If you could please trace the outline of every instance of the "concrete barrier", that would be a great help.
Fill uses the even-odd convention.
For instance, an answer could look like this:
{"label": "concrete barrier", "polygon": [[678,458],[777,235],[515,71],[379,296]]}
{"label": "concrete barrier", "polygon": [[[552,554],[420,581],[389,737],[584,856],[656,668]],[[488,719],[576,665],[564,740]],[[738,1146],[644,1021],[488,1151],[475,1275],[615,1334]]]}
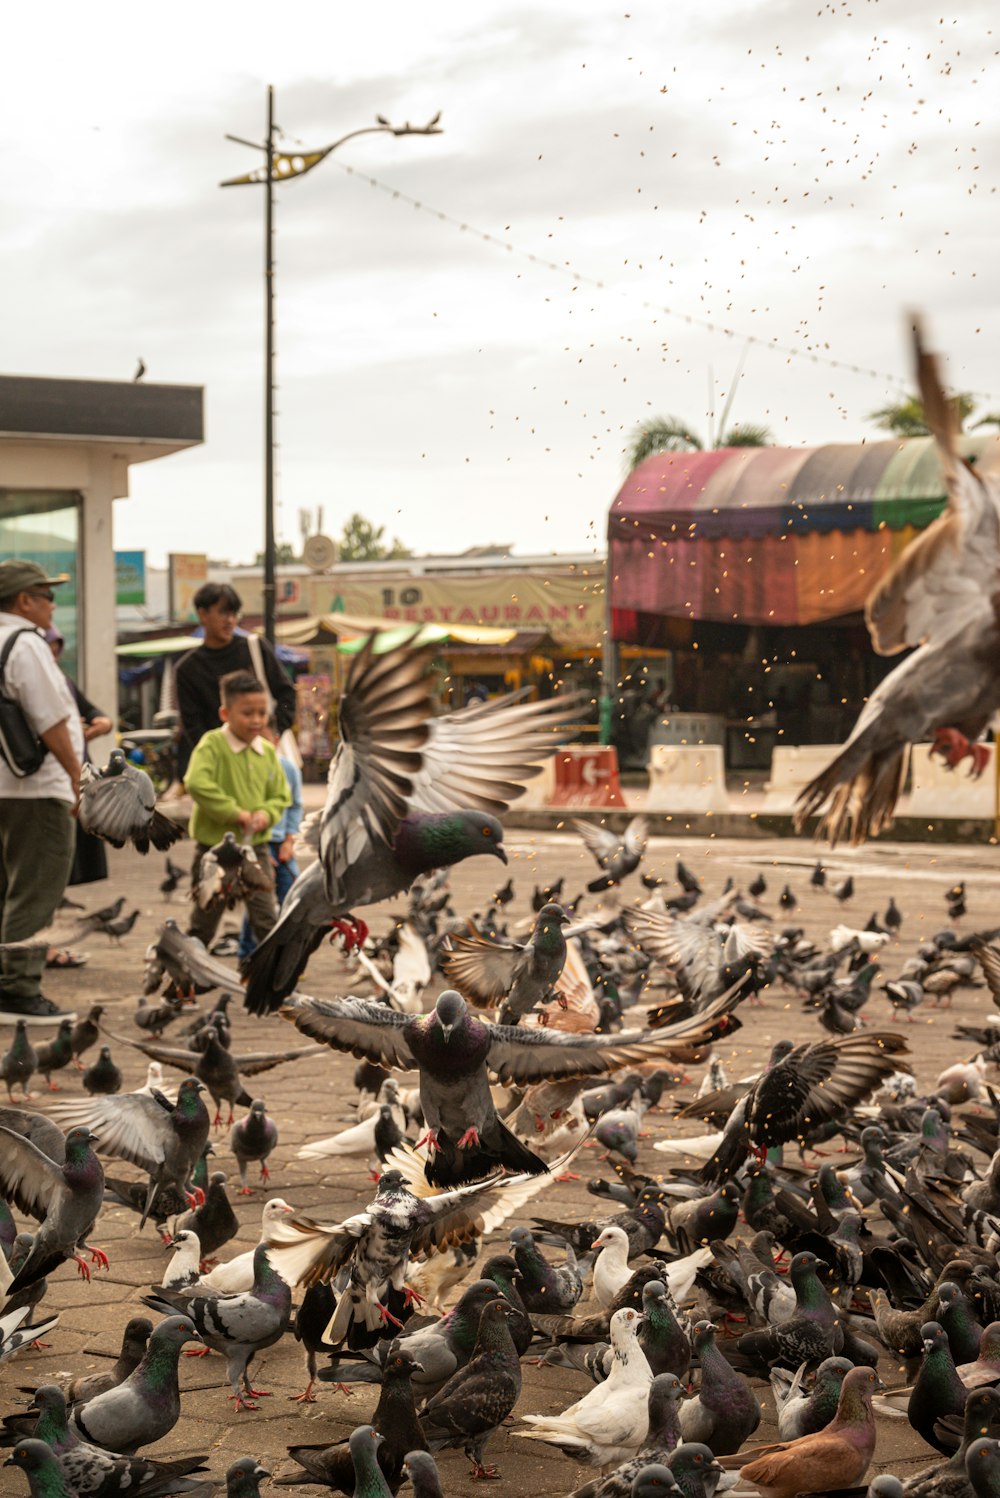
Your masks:
{"label": "concrete barrier", "polygon": [[591,807],[611,807],[624,809],[626,805],[621,788],[617,752],[614,747],[572,745],[559,750],[553,758],[554,781],[548,795],[547,804],[556,807],[580,808]]}
{"label": "concrete barrier", "polygon": [[651,748],[648,769],[650,784],[646,807],[650,811],[678,814],[729,811],[729,800],[726,788],[723,749],[717,745],[682,746],[658,744]]}
{"label": "concrete barrier", "polygon": [[976,780],[969,777],[972,760],[964,761],[954,769],[949,769],[939,755],[931,756],[929,744],[914,745],[911,764],[912,786],[910,795],[900,808],[903,814],[933,822],[942,819],[993,819],[995,814],[996,782],[995,743],[984,746],[989,752],[989,760],[982,774]]}
{"label": "concrete barrier", "polygon": [[555,781],[554,759],[550,758],[544,762],[539,774],[527,782],[525,793],[512,804],[519,808],[541,809],[550,804]]}
{"label": "concrete barrier", "polygon": [[829,764],[839,751],[840,745],[829,744],[825,745],[779,746],[772,751],[770,777],[764,786],[765,793],[759,811],[766,813],[790,814],[800,791]]}

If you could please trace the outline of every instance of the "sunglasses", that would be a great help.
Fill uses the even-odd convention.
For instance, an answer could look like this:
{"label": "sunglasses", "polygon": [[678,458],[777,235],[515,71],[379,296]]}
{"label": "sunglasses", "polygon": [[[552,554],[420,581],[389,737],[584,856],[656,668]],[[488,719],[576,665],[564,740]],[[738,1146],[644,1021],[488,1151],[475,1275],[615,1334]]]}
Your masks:
{"label": "sunglasses", "polygon": [[55,602],[55,594],[51,588],[37,588],[30,590],[30,596],[40,598],[50,602]]}

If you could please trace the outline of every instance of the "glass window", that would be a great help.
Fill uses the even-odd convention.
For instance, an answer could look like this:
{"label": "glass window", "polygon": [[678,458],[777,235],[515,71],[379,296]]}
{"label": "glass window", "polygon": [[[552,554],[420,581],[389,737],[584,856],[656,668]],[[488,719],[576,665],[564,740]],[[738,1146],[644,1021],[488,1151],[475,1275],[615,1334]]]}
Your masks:
{"label": "glass window", "polygon": [[64,636],[65,644],[59,664],[76,681],[78,665],[79,621],[77,584],[79,553],[79,518],[82,500],[79,494],[63,491],[19,491],[0,488],[0,559],[18,558],[36,561],[52,576],[68,573],[69,582],[57,588],[54,623]]}

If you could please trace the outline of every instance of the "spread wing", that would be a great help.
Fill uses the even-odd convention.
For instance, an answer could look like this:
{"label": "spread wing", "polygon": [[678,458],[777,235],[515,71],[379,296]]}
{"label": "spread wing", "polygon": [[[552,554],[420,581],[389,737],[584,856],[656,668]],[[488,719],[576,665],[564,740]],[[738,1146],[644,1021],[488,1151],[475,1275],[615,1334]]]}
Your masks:
{"label": "spread wing", "polygon": [[262,1073],[279,1065],[302,1057],[323,1054],[320,1047],[313,1045],[271,1053],[250,1053],[238,1055],[234,1059],[239,1072],[244,1076],[250,1077]]}
{"label": "spread wing", "polygon": [[81,776],[81,795],[78,818],[84,830],[101,837],[117,846],[123,846],[133,833],[145,827],[150,819],[155,802],[155,792],[149,777],[139,770],[105,777],[94,772],[88,777]]}
{"label": "spread wing", "polygon": [[698,921],[680,921],[656,910],[631,909],[625,912],[626,926],[634,941],[647,956],[667,964],[676,975],[681,992],[686,999],[696,1001],[717,983],[722,956],[722,943],[714,928]]}
{"label": "spread wing", "polygon": [[325,1001],[294,993],[279,1012],[307,1036],[338,1049],[389,1067],[408,1070],[416,1065],[404,1033],[409,1016],[370,1001],[351,997]]}
{"label": "spread wing", "polygon": [[217,987],[234,992],[240,989],[240,976],[236,969],[227,966],[209,953],[199,938],[182,933],[174,920],[167,920],[164,925],[152,949],[160,960],[171,970],[175,968],[203,989]]}
{"label": "spread wing", "polygon": [[44,1218],[55,1195],[65,1184],[61,1168],[26,1138],[9,1129],[0,1126],[0,1195],[12,1201],[22,1213],[40,1220]]}
{"label": "spread wing", "polygon": [[617,834],[601,826],[573,818],[572,825],[596,860],[601,868],[606,868],[621,845],[621,840]]}
{"label": "spread wing", "polygon": [[981,966],[994,1002],[1000,1004],[1000,949],[981,940],[972,941],[971,949],[973,954]]}
{"label": "spread wing", "polygon": [[706,1037],[716,1038],[720,1032],[731,1033],[740,1023],[733,1012],[739,1003],[744,985],[742,980],[698,1014],[659,1030],[622,1032],[616,1035],[571,1034],[549,1030],[493,1025],[488,1064],[502,1083],[525,1083],[571,1076],[593,1076],[670,1057],[679,1049],[686,1052],[694,1045],[707,1043]]}
{"label": "spread wing", "polygon": [[391,843],[410,801],[416,774],[421,770],[433,707],[430,691],[430,648],[414,649],[408,642],[377,656],[375,652],[376,635],[372,634],[352,661],[339,710],[340,742],[330,766],[326,801],[320,823],[319,848],[328,899],[335,904],[346,874],[373,842]]}
{"label": "spread wing", "polygon": [[923,348],[919,323],[913,325],[918,384],[928,427],[935,439],[947,490],[946,510],[917,536],[867,600],[866,619],[875,650],[882,655],[896,654],[906,647],[948,638],[979,616],[988,617],[1000,570],[1000,484],[991,476],[981,477],[958,455],[958,423],[954,404],[944,396],[935,358]]}
{"label": "spread wing", "polygon": [[448,980],[465,996],[482,1005],[498,1004],[507,994],[513,985],[519,966],[526,956],[526,948],[519,944],[497,942],[475,933],[475,935],[449,937],[450,945],[440,954],[440,965]]}
{"label": "spread wing", "polygon": [[431,720],[419,772],[413,778],[410,811],[429,813],[474,809],[501,817],[512,801],[524,793],[525,783],[540,773],[541,764],[554,753],[565,736],[556,731],[579,716],[579,697],[567,696],[529,703],[519,701],[516,693],[490,701],[473,703],[455,712]]}
{"label": "spread wing", "polygon": [[411,983],[421,988],[431,981],[432,971],[426,945],[411,923],[405,921],[399,929],[398,946],[393,965],[393,986]]}
{"label": "spread wing", "polygon": [[183,1071],[191,1076],[202,1057],[199,1052],[182,1047],[173,1046],[153,1041],[137,1041],[105,1029],[108,1038],[118,1043],[140,1051],[151,1059]]}
{"label": "spread wing", "polygon": [[358,1241],[372,1224],[372,1216],[366,1210],[340,1224],[324,1225],[305,1215],[297,1215],[289,1220],[280,1220],[269,1229],[269,1259],[277,1273],[291,1286],[308,1286],[328,1282],[351,1259]]}
{"label": "spread wing", "polygon": [[903,1036],[885,1032],[862,1035],[854,1034],[818,1043],[801,1045],[757,1080],[747,1098],[746,1124],[753,1143],[769,1146],[793,1140],[806,1128],[837,1117],[844,1118],[892,1072],[910,1070],[904,1058],[908,1052]]}
{"label": "spread wing", "polygon": [[98,1153],[126,1160],[152,1174],[163,1161],[172,1135],[170,1112],[153,1099],[136,1093],[75,1100],[59,1100],[49,1105],[49,1113],[67,1127],[86,1126],[96,1134]]}
{"label": "spread wing", "polygon": [[633,856],[641,856],[645,849],[648,838],[648,820],[642,816],[636,816],[629,824],[625,832],[623,840],[627,853]]}

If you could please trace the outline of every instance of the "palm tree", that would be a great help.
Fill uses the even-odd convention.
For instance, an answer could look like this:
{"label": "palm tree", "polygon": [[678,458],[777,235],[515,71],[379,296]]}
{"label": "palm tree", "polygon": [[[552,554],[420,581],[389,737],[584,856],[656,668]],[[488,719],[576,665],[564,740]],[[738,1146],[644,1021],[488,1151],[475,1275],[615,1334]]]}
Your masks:
{"label": "palm tree", "polygon": [[[704,443],[686,423],[675,417],[654,418],[640,425],[633,431],[627,451],[628,470],[631,471],[647,458],[658,452],[667,451],[698,451],[704,449]],[[747,423],[730,427],[714,445],[718,448],[737,447],[760,447],[772,445],[773,439],[770,429],[762,424]]]}
{"label": "palm tree", "polygon": [[[908,395],[901,401],[870,413],[866,419],[872,422],[880,429],[902,438],[930,435],[921,400],[917,395]],[[972,397],[967,394],[957,394],[952,399],[958,419],[958,425],[960,431],[974,409],[975,403]],[[987,416],[975,425],[986,425],[997,418]]]}

